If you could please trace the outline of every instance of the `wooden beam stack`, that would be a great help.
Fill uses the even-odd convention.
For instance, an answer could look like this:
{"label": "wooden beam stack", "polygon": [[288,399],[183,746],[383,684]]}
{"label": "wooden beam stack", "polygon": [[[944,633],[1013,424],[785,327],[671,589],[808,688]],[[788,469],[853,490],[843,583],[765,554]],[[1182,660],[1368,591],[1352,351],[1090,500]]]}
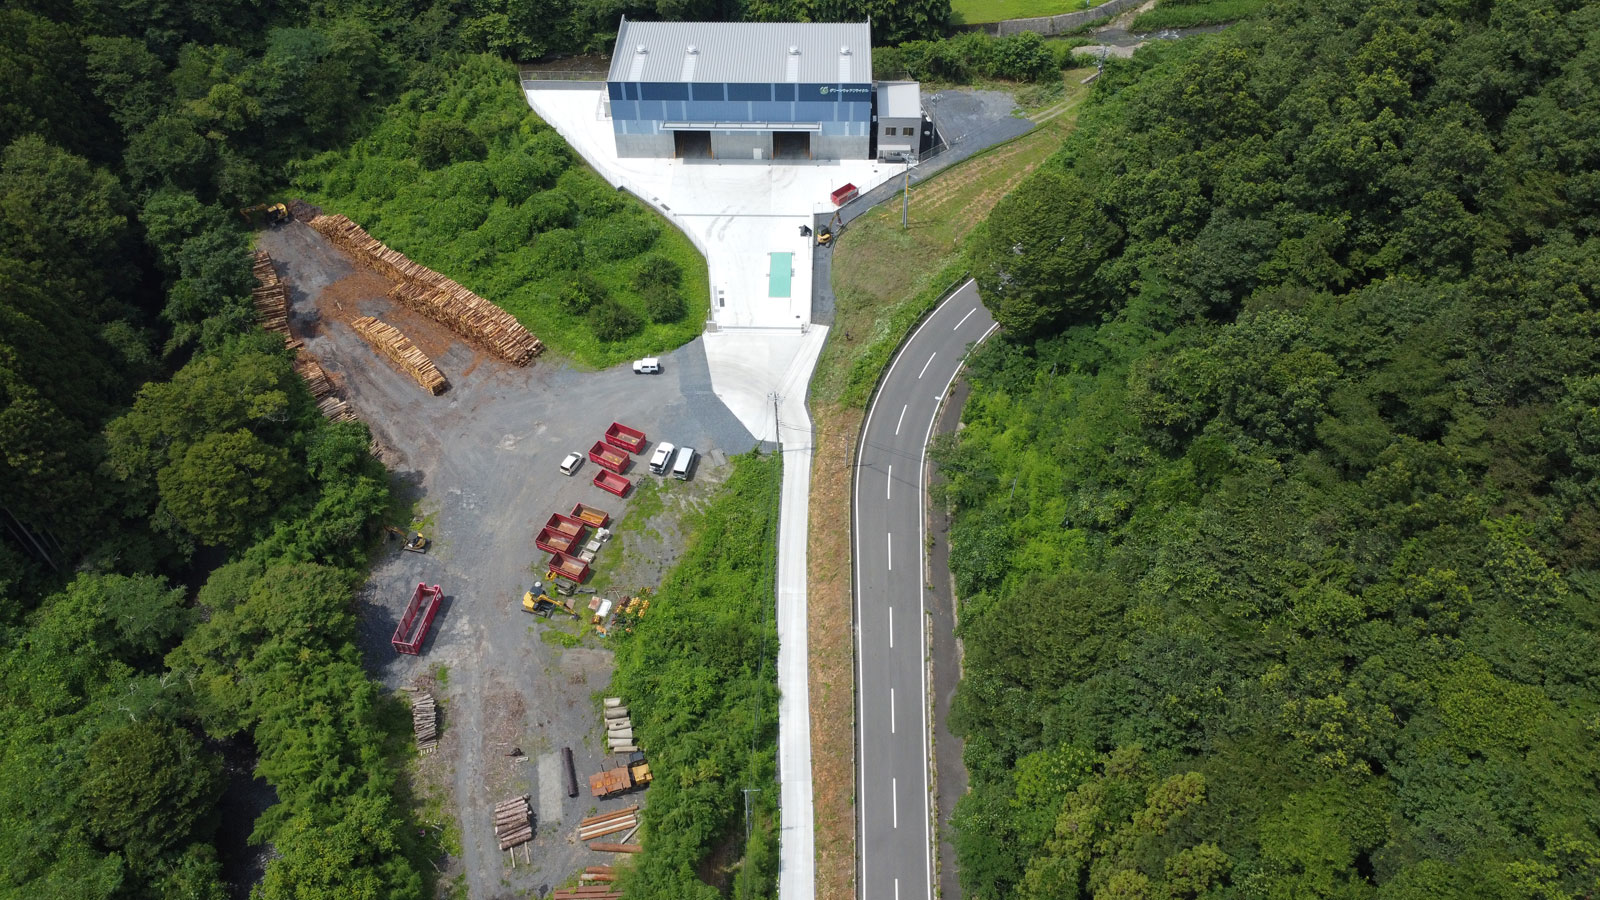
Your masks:
{"label": "wooden beam stack", "polygon": [[592,842],[588,845],[591,850],[602,852],[631,853],[638,853],[642,852],[642,845],[631,843],[620,843]]}
{"label": "wooden beam stack", "polygon": [[351,321],[352,327],[400,370],[409,375],[432,394],[437,395],[443,392],[448,385],[443,375],[428,357],[397,329],[371,316],[364,316]]}
{"label": "wooden beam stack", "polygon": [[580,876],[580,881],[587,882],[608,883],[613,882],[617,879],[612,866],[588,866]]}
{"label": "wooden beam stack", "polygon": [[586,841],[635,828],[639,825],[637,814],[639,806],[632,806],[626,808],[583,819],[578,826],[578,839]]}
{"label": "wooden beam stack", "polygon": [[258,284],[252,291],[252,299],[259,325],[265,330],[280,334],[290,350],[299,350],[304,344],[293,336],[289,327],[289,305],[286,285],[280,279],[268,253],[259,250],[254,253],[253,272]]}
{"label": "wooden beam stack", "polygon": [[532,840],[533,827],[531,806],[527,794],[495,804],[495,831],[500,850],[506,850],[528,842]]}
{"label": "wooden beam stack", "polygon": [[314,356],[302,350],[295,357],[294,368],[304,381],[323,415],[330,420],[336,422],[350,421],[357,418],[353,408],[339,396],[333,383]]}
{"label": "wooden beam stack", "polygon": [[552,900],[622,900],[623,894],[619,891],[614,890],[612,885],[597,885],[566,889],[555,889],[551,895]]}
{"label": "wooden beam stack", "polygon": [[438,740],[437,721],[437,708],[435,699],[431,693],[426,691],[416,691],[413,697],[411,708],[413,717],[414,735],[420,753],[424,755],[431,753],[436,749]]}
{"label": "wooden beam stack", "polygon": [[387,247],[344,215],[317,215],[308,224],[357,260],[398,283],[390,298],[432,318],[464,338],[479,345],[515,365],[525,366],[543,350],[543,345],[511,315],[458,283],[422,265]]}

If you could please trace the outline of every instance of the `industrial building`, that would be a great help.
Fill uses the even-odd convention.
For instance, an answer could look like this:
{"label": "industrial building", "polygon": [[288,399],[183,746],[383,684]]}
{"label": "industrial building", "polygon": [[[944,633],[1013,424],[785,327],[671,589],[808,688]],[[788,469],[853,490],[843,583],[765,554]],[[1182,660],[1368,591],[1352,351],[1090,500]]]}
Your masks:
{"label": "industrial building", "polygon": [[[607,80],[608,102],[618,157],[736,160],[826,160],[874,158],[876,95],[873,81],[869,24],[633,22],[623,19]],[[905,142],[899,134],[921,120],[913,84],[910,95],[901,89],[895,108],[914,120],[895,124],[895,145]]]}

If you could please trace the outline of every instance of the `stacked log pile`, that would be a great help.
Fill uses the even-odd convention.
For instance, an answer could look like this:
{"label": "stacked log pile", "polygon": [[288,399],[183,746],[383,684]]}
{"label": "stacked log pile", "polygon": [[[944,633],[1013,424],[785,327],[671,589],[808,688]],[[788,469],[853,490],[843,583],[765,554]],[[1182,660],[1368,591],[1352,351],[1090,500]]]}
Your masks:
{"label": "stacked log pile", "polygon": [[290,331],[288,319],[288,297],[286,287],[279,277],[268,253],[257,250],[254,255],[253,272],[258,284],[252,291],[252,299],[258,322],[263,329],[280,334],[289,348],[294,351],[302,347],[301,342],[294,338]]}
{"label": "stacked log pile", "polygon": [[528,796],[524,795],[496,803],[494,811],[496,836],[501,850],[507,850],[531,841],[533,833],[532,811]]}
{"label": "stacked log pile", "polygon": [[551,895],[552,900],[621,900],[623,894],[619,891],[614,890],[612,885],[595,885],[566,889],[555,889]]}
{"label": "stacked log pile", "polygon": [[288,348],[296,353],[294,365],[296,371],[306,383],[322,414],[331,421],[338,422],[353,420],[357,417],[349,404],[337,395],[335,387],[315,358],[304,351],[302,342],[294,337],[289,326],[289,308],[287,288],[279,277],[269,254],[264,251],[255,251],[253,271],[259,285],[251,292],[258,322],[263,329],[282,335]]}
{"label": "stacked log pile", "polygon": [[432,394],[436,395],[442,393],[448,385],[444,377],[431,360],[397,329],[371,316],[363,316],[352,321],[351,325],[358,333],[403,372],[409,375]]}
{"label": "stacked log pile", "polygon": [[631,806],[626,808],[582,819],[578,827],[578,836],[580,840],[587,841],[612,834],[636,829],[639,823],[637,815],[639,806]]}
{"label": "stacked log pile", "polygon": [[356,415],[352,407],[338,395],[334,384],[315,357],[302,350],[294,359],[294,368],[304,381],[323,415],[331,421],[338,422],[354,420]]}
{"label": "stacked log pile", "polygon": [[588,845],[591,850],[602,852],[628,853],[632,854],[642,852],[642,845],[630,843],[620,843],[592,842]]}
{"label": "stacked log pile", "polygon": [[616,881],[616,876],[612,866],[588,866],[580,876],[580,881],[587,882],[609,883]]}
{"label": "stacked log pile", "polygon": [[435,320],[464,338],[481,346],[515,365],[525,366],[543,350],[543,344],[511,315],[453,280],[412,261],[373,238],[362,228],[343,215],[317,215],[308,224],[357,260],[398,283],[389,297]]}
{"label": "stacked log pile", "polygon": [[429,691],[414,691],[411,708],[413,719],[414,734],[420,754],[427,755],[436,749],[438,740],[437,721],[437,707],[435,699]]}

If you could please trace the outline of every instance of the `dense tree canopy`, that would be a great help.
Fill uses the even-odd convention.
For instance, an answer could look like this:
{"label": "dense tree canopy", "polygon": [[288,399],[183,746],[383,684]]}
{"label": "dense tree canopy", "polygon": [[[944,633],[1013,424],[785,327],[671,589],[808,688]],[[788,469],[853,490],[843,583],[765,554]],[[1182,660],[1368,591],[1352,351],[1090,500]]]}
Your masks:
{"label": "dense tree canopy", "polygon": [[1600,6],[1562,0],[1306,2],[1212,38],[1144,50],[1132,63],[1109,65],[1077,135],[997,212],[973,244],[973,266],[1004,336],[976,356],[966,428],[941,450],[966,653],[955,715],[974,784],[957,815],[965,896],[980,898],[1582,898],[1600,885],[1600,775],[1591,734],[1600,700],[1600,534],[1595,516],[1600,226],[1592,184],[1600,154]]}

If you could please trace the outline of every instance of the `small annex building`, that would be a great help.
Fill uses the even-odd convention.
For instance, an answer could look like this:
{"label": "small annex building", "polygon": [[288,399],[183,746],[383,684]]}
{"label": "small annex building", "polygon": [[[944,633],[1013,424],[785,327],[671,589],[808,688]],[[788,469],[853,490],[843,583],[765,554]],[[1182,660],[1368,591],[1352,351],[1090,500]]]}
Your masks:
{"label": "small annex building", "polygon": [[622,20],[607,80],[608,102],[618,157],[742,160],[868,159],[872,156],[874,103],[869,23],[736,23],[638,22]]}

